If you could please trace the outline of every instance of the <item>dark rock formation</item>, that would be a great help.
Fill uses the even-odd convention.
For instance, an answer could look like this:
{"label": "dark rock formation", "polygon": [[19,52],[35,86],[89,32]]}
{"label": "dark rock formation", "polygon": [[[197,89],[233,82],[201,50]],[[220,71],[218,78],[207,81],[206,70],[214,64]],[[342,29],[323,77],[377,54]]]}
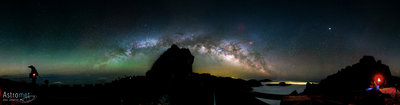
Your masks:
{"label": "dark rock formation", "polygon": [[292,95],[298,95],[298,94],[297,90],[295,90],[293,91],[288,95],[294,96]]}
{"label": "dark rock formation", "polygon": [[179,49],[177,45],[173,45],[157,59],[150,70],[146,73],[146,77],[156,80],[185,80],[189,79],[192,74],[192,66],[194,59],[194,57],[189,50],[189,49],[184,48],[180,48]]}
{"label": "dark rock formation", "polygon": [[262,82],[271,82],[273,80],[268,79],[265,79],[261,80],[258,81]]}
{"label": "dark rock formation", "polygon": [[[381,62],[380,60],[376,61],[373,56],[364,56],[359,62],[351,66],[347,66],[346,68],[342,69],[336,73],[327,77],[326,79],[321,80],[318,85],[307,83],[306,88],[302,94],[306,94],[310,95],[313,94],[317,95],[321,95],[325,97],[329,97],[330,100],[335,100],[342,103],[363,104],[370,104],[377,105],[384,104],[384,97],[386,97],[379,92],[381,91],[366,91],[367,88],[374,87],[378,86],[383,87],[393,86],[394,84],[393,78],[390,71],[389,67]],[[377,75],[379,78],[379,83],[377,86]]]}
{"label": "dark rock formation", "polygon": [[363,90],[370,87],[373,83],[374,79],[374,76],[379,74],[383,75],[383,79],[381,80],[385,83],[381,85],[384,86],[387,84],[391,84],[391,73],[388,66],[384,64],[382,64],[380,60],[376,61],[373,56],[364,56],[358,63],[351,66],[348,66],[337,73],[329,76],[325,79],[320,82],[320,87],[325,90],[330,90],[324,92],[331,92],[336,93],[347,92],[355,90]]}
{"label": "dark rock formation", "polygon": [[262,86],[261,82],[254,79],[249,80],[247,81],[250,86],[253,87]]}

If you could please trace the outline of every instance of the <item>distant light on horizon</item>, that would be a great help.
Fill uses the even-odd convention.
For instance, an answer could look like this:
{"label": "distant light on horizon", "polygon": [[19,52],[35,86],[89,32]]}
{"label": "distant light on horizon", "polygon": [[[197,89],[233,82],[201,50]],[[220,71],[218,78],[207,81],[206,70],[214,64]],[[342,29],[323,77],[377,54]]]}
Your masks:
{"label": "distant light on horizon", "polygon": [[[308,83],[306,82],[292,81],[280,81],[278,82],[264,82],[267,84],[276,85],[281,83],[282,82],[286,83],[284,84],[297,85],[305,85]],[[308,82],[311,84],[319,84],[316,82]]]}

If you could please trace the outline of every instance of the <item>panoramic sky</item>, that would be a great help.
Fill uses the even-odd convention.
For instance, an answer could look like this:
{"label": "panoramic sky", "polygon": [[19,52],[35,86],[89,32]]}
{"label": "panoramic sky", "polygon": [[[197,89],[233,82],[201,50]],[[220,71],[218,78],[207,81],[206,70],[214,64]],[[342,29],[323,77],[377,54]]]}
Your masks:
{"label": "panoramic sky", "polygon": [[146,71],[150,69],[154,61],[173,44],[189,49],[195,57],[193,71],[199,73],[209,73],[214,75],[247,79],[260,79],[269,78],[279,80],[296,80],[300,81],[319,80],[349,65],[355,64],[364,54],[373,56],[389,66],[393,75],[400,76],[400,15],[398,11],[400,7],[398,2],[374,2],[342,0],[292,1],[245,0],[241,1],[229,0],[192,0],[178,1],[170,0],[150,1],[146,0],[128,1],[101,0],[85,1],[60,1],[13,1],[0,3],[0,76],[27,76],[29,70],[28,65],[35,65],[42,77],[88,76],[92,79],[107,81],[119,76],[128,75],[144,75]]}

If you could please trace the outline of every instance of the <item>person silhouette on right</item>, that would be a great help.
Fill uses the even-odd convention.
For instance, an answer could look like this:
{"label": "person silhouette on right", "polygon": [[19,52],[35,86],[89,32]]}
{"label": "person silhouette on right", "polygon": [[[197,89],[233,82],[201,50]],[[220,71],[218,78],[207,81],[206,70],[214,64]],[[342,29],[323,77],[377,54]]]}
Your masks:
{"label": "person silhouette on right", "polygon": [[32,80],[32,84],[36,84],[36,80],[39,75],[36,69],[33,65],[29,65],[31,66],[27,66],[31,69],[31,73],[29,74],[29,78],[33,79]]}

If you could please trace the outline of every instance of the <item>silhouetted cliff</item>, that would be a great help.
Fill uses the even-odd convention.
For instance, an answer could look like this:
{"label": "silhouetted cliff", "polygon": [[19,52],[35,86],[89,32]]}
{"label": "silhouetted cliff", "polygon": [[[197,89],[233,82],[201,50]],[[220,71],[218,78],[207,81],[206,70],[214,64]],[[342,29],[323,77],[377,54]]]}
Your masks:
{"label": "silhouetted cliff", "polygon": [[185,80],[189,79],[192,74],[192,66],[194,59],[194,57],[189,50],[189,49],[184,48],[180,48],[176,45],[173,45],[157,59],[150,70],[146,73],[146,77],[150,79],[161,80],[176,80],[174,79],[181,80]]}
{"label": "silhouetted cliff", "polygon": [[364,56],[359,62],[351,66],[347,66],[346,68],[342,69],[336,73],[328,76],[326,79],[321,80],[318,85],[307,84],[306,88],[302,94],[313,94],[322,95],[341,102],[346,103],[369,104],[383,104],[384,100],[382,99],[386,96],[379,95],[379,91],[373,91],[369,92],[365,90],[368,88],[375,87],[380,87],[380,88],[384,87],[393,86],[394,82],[389,67],[381,62],[380,60],[376,61],[374,57],[370,56]]}
{"label": "silhouetted cliff", "polygon": [[320,82],[320,84],[321,88],[325,89],[343,91],[358,90],[362,90],[368,88],[372,85],[374,80],[374,76],[379,74],[383,75],[382,81],[385,82],[381,85],[384,86],[391,83],[391,73],[388,66],[382,63],[380,60],[376,61],[374,57],[370,56],[364,56],[358,63],[351,66],[348,66],[337,73],[329,76],[325,79]]}

